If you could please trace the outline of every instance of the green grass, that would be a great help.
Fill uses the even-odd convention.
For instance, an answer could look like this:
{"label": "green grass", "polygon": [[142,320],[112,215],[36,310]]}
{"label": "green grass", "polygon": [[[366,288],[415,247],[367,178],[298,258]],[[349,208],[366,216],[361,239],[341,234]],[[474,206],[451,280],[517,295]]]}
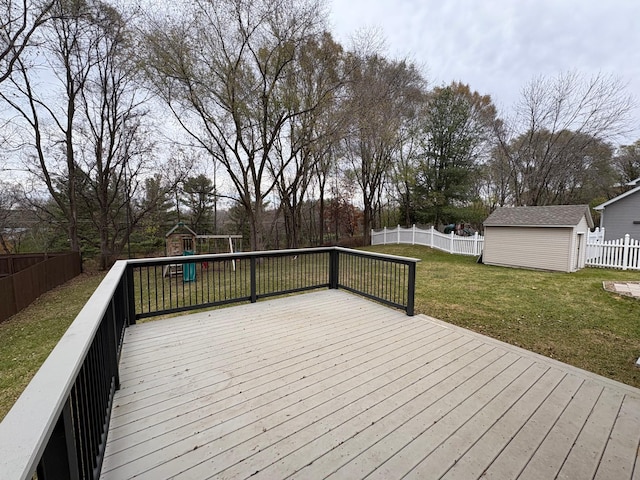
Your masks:
{"label": "green grass", "polygon": [[[494,267],[477,264],[474,257],[452,255],[424,247],[398,246],[371,246],[367,250],[420,258],[417,271],[416,311],[490,336],[640,388],[640,370],[633,365],[640,354],[640,300],[605,292],[601,282],[616,280],[640,281],[640,273],[588,268],[572,274],[554,273]],[[4,416],[103,277],[103,275],[83,275],[44,295],[28,308],[0,326],[0,420]]]}
{"label": "green grass", "polygon": [[44,294],[28,307],[0,325],[0,421],[4,417],[80,310],[105,275],[99,274],[82,274],[74,279]]}
{"label": "green grass", "polygon": [[614,294],[603,289],[602,282],[617,280],[640,281],[640,272],[587,268],[571,274],[546,272],[498,267],[477,264],[474,257],[452,255],[425,247],[397,246],[367,248],[386,253],[421,258],[417,270],[416,311],[495,338],[625,383],[640,388],[640,369],[634,366],[640,354],[640,300]]}

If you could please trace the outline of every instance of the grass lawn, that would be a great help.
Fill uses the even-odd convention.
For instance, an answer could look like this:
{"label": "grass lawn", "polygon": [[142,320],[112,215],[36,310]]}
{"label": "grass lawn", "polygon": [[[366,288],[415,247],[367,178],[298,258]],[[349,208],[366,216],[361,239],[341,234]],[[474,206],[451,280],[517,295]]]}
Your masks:
{"label": "grass lawn", "polygon": [[387,245],[366,248],[378,252],[421,258],[417,270],[416,311],[475,331],[625,383],[640,388],[640,368],[634,366],[640,354],[640,300],[610,293],[603,289],[602,281],[640,281],[640,272],[605,269],[586,268],[572,274],[544,272],[488,266],[475,263],[476,258],[449,254],[421,246]]}
{"label": "grass lawn", "polygon": [[0,421],[4,417],[80,310],[89,298],[104,276],[104,274],[83,274],[44,294],[28,307],[0,325]]}
{"label": "grass lawn", "polygon": [[[372,251],[421,258],[417,271],[416,311],[490,336],[640,388],[640,369],[633,365],[640,354],[640,301],[603,291],[602,282],[616,280],[640,281],[640,273],[590,268],[571,274],[542,272],[495,267],[477,264],[475,258],[448,254],[420,246],[389,245],[366,248]],[[2,419],[101,280],[104,275],[84,274],[42,296],[28,308],[0,326],[0,419]]]}

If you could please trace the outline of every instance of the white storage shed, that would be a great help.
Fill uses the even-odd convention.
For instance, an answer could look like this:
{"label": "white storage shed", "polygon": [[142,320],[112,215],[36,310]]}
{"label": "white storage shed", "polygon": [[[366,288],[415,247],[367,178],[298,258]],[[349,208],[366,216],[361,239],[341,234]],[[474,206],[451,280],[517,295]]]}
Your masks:
{"label": "white storage shed", "polygon": [[556,205],[558,206],[502,207],[495,210],[484,222],[484,245],[482,260],[484,264],[520,268],[525,268],[566,272],[574,272],[584,267],[586,260],[586,246],[587,234],[593,226],[593,222],[588,205]]}

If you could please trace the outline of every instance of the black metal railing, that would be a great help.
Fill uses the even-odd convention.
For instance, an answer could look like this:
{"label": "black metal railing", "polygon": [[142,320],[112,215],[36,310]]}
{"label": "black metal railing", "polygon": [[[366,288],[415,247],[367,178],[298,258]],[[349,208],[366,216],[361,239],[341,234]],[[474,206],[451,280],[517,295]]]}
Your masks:
{"label": "black metal railing", "polygon": [[322,288],[341,288],[404,310],[413,316],[416,266],[418,260],[333,247],[120,261],[109,272],[19,399],[0,425],[0,479],[30,479],[37,473],[38,480],[99,478],[106,442],[114,394],[119,387],[118,362],[126,327],[141,318],[242,302],[254,302],[263,298]]}
{"label": "black metal railing", "polygon": [[387,255],[376,254],[355,250],[339,250],[337,257],[339,264],[336,268],[338,279],[337,287],[353,292],[394,307],[404,309],[410,316],[414,315],[414,304],[416,269],[417,260]]}
{"label": "black metal railing", "polygon": [[128,273],[132,287],[131,295],[134,300],[130,317],[136,319],[247,301],[253,302],[263,298],[322,288],[343,288],[350,291],[401,309],[412,315],[414,308],[415,272],[416,260],[334,247],[178,257],[150,260],[133,260],[129,262]]}
{"label": "black metal railing", "polygon": [[0,425],[0,479],[31,479],[37,471],[37,480],[54,479],[98,479],[101,468],[114,394],[119,387],[118,364],[125,329],[128,323],[128,292],[125,262],[119,262],[104,279]]}

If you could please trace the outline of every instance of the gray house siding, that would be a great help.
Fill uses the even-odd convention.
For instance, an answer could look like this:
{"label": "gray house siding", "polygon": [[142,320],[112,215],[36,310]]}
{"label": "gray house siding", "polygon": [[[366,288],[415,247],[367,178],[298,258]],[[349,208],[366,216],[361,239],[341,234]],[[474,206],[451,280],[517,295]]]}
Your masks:
{"label": "gray house siding", "polygon": [[601,214],[600,226],[605,228],[605,241],[616,240],[622,238],[628,233],[632,239],[640,240],[640,191],[618,200],[606,206]]}

